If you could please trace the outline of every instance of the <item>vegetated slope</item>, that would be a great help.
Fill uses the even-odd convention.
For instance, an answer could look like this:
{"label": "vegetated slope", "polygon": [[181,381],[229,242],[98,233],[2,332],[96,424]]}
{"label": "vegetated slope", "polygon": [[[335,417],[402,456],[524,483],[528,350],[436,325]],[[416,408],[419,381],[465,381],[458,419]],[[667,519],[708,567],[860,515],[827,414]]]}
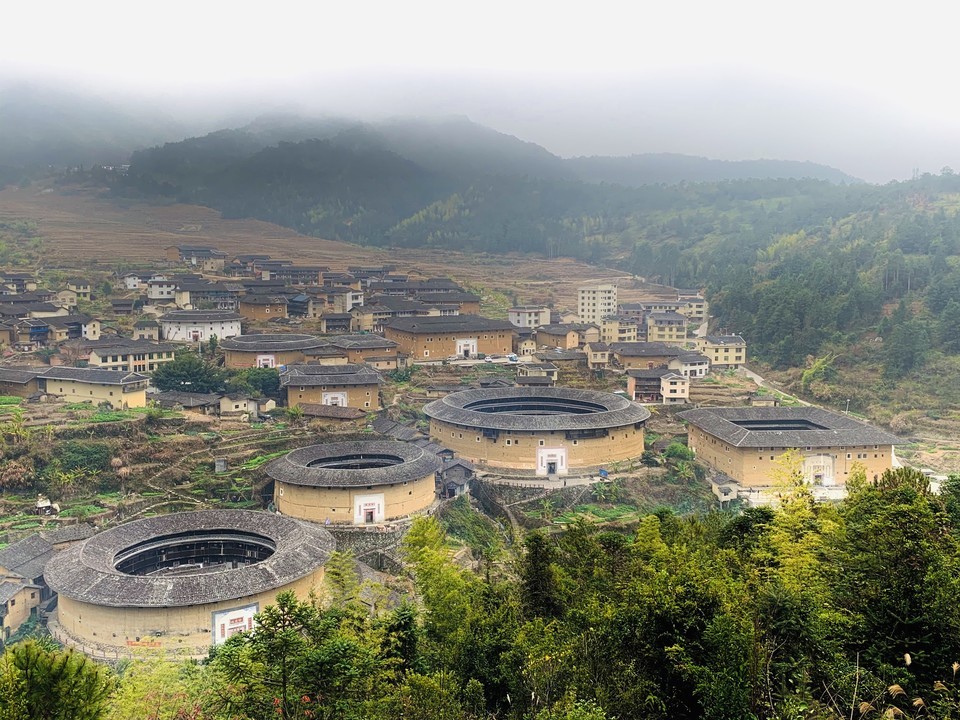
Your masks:
{"label": "vegetated slope", "polygon": [[125,163],[133,150],[183,136],[186,131],[175,122],[155,112],[134,115],[98,98],[21,84],[0,88],[0,183],[13,182],[51,166],[62,167],[99,163],[107,165]]}
{"label": "vegetated slope", "polygon": [[805,178],[828,181],[834,183],[858,183],[862,181],[835,168],[817,163],[766,159],[734,161],[720,160],[674,153],[649,153],[623,157],[591,156],[571,158],[564,161],[566,168],[579,179],[590,182],[614,183],[629,186],[641,186],[651,184],[672,184],[684,182],[717,182],[725,180],[776,178]]}

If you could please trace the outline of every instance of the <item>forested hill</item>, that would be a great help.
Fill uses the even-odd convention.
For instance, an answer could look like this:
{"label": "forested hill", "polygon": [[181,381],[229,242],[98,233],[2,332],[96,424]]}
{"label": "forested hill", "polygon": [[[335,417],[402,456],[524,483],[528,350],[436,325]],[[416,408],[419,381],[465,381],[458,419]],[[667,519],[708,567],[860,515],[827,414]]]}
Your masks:
{"label": "forested hill", "polygon": [[[226,216],[262,218],[314,235],[372,245],[569,256],[610,265],[676,286],[706,288],[720,327],[747,337],[753,355],[778,368],[807,368],[795,388],[829,402],[845,403],[887,422],[911,403],[960,404],[960,308],[960,178],[951,172],[883,186],[809,179],[760,179],[634,187],[574,180],[561,171],[551,175],[549,156],[512,138],[500,147],[498,135],[468,125],[476,140],[458,152],[453,139],[464,128],[439,130],[434,148],[426,131],[392,130],[330,124],[323,139],[263,145],[290,131],[273,121],[241,131],[227,131],[134,154],[130,175],[118,178],[115,193],[177,198],[221,209]],[[921,389],[946,384],[936,394],[890,399],[912,377]],[[526,153],[536,171],[520,174]],[[933,383],[932,376],[959,382]],[[513,167],[505,160],[515,151]]]}
{"label": "forested hill", "polygon": [[685,182],[713,182],[765,178],[808,178],[825,180],[835,183],[858,183],[863,181],[834,168],[810,162],[767,160],[726,161],[672,153],[653,153],[619,157],[592,156],[571,158],[563,162],[575,177],[585,181],[613,183],[636,187],[657,183],[673,184]]}

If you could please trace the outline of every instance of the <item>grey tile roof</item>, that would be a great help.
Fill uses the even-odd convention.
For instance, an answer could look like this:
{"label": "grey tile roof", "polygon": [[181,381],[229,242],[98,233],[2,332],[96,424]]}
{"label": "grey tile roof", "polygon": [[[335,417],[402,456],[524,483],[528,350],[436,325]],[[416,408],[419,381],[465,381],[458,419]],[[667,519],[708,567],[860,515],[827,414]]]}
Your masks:
{"label": "grey tile roof", "polygon": [[674,357],[679,356],[688,352],[679,347],[673,346],[658,342],[619,342],[615,343],[611,343],[609,347],[611,351],[618,355],[626,357],[637,357],[660,356]]}
{"label": "grey tile roof", "polygon": [[[273,479],[284,483],[316,487],[358,487],[391,485],[418,480],[434,473],[440,468],[440,462],[437,457],[412,444],[398,441],[356,441],[309,446],[295,450],[267,465],[266,472]],[[359,469],[318,466],[335,461],[339,458],[369,458],[384,459],[395,464]]]}
{"label": "grey tile roof", "polygon": [[35,371],[31,370],[7,368],[0,368],[0,382],[5,383],[26,384],[35,379],[40,374],[40,370]]}
{"label": "grey tile roof", "polygon": [[33,534],[0,550],[0,567],[5,568],[13,574],[32,580],[43,575],[46,563],[55,553],[51,543],[45,540],[38,534]]}
{"label": "grey tile roof", "polygon": [[229,321],[240,320],[242,316],[238,313],[231,311],[197,310],[175,310],[167,313],[159,318],[160,322],[175,323],[208,322],[225,322]]}
{"label": "grey tile roof", "polygon": [[333,406],[314,403],[297,403],[297,405],[302,411],[305,416],[323,418],[349,420],[353,420],[365,417],[365,413],[361,410],[357,408],[342,406]]}
{"label": "grey tile roof", "polygon": [[55,545],[61,543],[78,541],[95,535],[95,527],[89,523],[77,523],[79,524],[68,525],[49,530],[44,530],[39,533],[42,538],[50,543]]}
{"label": "grey tile roof", "polygon": [[188,408],[200,407],[218,404],[221,398],[220,394],[208,393],[196,393],[176,391],[168,391],[151,394],[149,397],[159,403],[161,407],[171,408],[177,406]]}
{"label": "grey tile roof", "polygon": [[239,301],[242,305],[272,305],[276,304],[283,305],[287,305],[287,298],[282,296],[277,296],[266,294],[253,294],[251,295],[246,295],[240,298]]}
{"label": "grey tile roof", "polygon": [[320,347],[326,344],[325,340],[312,335],[288,333],[264,333],[262,334],[245,334],[226,339],[220,340],[220,347],[226,350],[249,352],[271,352],[295,350],[306,350]]}
{"label": "grey tile roof", "polygon": [[731,345],[733,346],[746,344],[743,338],[739,335],[707,335],[703,338],[711,344],[720,345]]}
{"label": "grey tile roof", "polygon": [[[895,436],[849,416],[814,407],[737,407],[733,408],[702,408],[678,413],[679,417],[728,444],[737,447],[824,447],[898,444],[904,442]],[[786,429],[754,430],[738,425],[737,421],[760,421],[775,422],[806,421],[823,427],[825,429]]]}
{"label": "grey tile roof", "polygon": [[[111,607],[184,607],[241,598],[284,586],[312,572],[324,564],[336,546],[332,536],[320,526],[265,512],[221,510],[169,514],[131,522],[100,533],[87,540],[56,555],[47,565],[45,578],[49,586],[60,594],[82,602]],[[276,546],[274,553],[263,561],[233,569],[195,574],[140,576],[121,573],[114,566],[117,555],[134,545],[166,536],[194,531],[210,532],[218,530],[256,534],[267,539]]]}
{"label": "grey tile roof", "polygon": [[328,341],[332,346],[348,349],[396,348],[398,343],[376,334],[362,334],[356,334],[340,335],[329,338]]}
{"label": "grey tile roof", "polygon": [[288,365],[280,374],[281,387],[286,387],[291,385],[308,386],[317,386],[336,385],[340,386],[355,385],[368,385],[379,384],[381,380],[379,373],[364,365],[349,364],[345,365]]}
{"label": "grey tile roof", "polygon": [[513,332],[516,328],[506,320],[496,320],[469,314],[468,315],[404,318],[395,318],[388,323],[387,327],[397,331],[422,334],[429,333],[478,332],[493,331],[506,331]]}
{"label": "grey tile roof", "polygon": [[[454,393],[426,405],[423,410],[428,417],[454,424],[483,429],[530,431],[557,431],[612,428],[646,421],[651,414],[648,410],[623,397],[609,393],[569,388],[522,387],[473,390]],[[519,414],[525,411],[524,404],[539,414]],[[472,409],[482,405],[483,409]]]}
{"label": "grey tile roof", "polygon": [[97,384],[120,385],[126,385],[141,382],[146,382],[150,379],[145,375],[138,373],[90,368],[52,367],[39,375],[39,377],[46,379],[85,382]]}

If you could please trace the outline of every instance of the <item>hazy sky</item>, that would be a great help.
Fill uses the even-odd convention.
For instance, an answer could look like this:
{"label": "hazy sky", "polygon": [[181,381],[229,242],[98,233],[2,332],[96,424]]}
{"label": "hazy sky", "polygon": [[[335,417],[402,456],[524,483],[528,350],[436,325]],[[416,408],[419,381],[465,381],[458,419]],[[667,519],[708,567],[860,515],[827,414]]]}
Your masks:
{"label": "hazy sky", "polygon": [[960,97],[955,89],[957,7],[945,2],[878,3],[843,0],[822,1],[554,2],[527,1],[443,2],[236,2],[203,0],[151,2],[89,0],[85,2],[8,3],[3,7],[4,41],[0,45],[0,73],[8,77],[54,79],[100,93],[135,93],[161,101],[173,110],[191,107],[227,112],[243,101],[254,111],[282,103],[328,113],[401,114],[459,113],[566,155],[672,151],[730,159],[772,157],[826,162],[876,182],[960,163]]}

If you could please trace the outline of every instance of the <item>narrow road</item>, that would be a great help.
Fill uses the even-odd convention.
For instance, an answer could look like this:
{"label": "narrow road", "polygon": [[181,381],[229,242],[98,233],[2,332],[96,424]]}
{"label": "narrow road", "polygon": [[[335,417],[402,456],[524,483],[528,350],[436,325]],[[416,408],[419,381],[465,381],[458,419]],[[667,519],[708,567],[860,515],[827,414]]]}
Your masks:
{"label": "narrow road", "polygon": [[737,373],[745,376],[761,387],[773,390],[790,398],[800,404],[806,406],[811,406],[812,404],[797,397],[793,396],[772,384],[761,376],[743,366],[739,366]]}

